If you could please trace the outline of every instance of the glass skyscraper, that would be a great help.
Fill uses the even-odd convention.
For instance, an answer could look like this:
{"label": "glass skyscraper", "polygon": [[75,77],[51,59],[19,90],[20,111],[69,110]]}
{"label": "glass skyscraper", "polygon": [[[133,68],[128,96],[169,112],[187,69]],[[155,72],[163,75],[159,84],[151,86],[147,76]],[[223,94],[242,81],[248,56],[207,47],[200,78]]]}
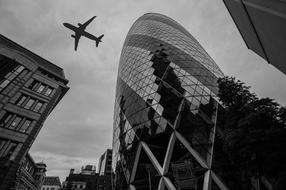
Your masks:
{"label": "glass skyscraper", "polygon": [[[219,108],[216,95],[218,91],[217,78],[223,77],[223,73],[194,37],[178,23],[170,18],[160,14],[148,13],[139,18],[133,25],[129,31],[123,46],[120,60],[117,83],[114,118],[113,151],[113,174],[114,189],[206,189],[228,189],[223,180],[222,169],[221,165],[214,166],[215,161],[214,156],[214,146],[217,124],[217,117]],[[219,157],[217,163],[222,163]]]}

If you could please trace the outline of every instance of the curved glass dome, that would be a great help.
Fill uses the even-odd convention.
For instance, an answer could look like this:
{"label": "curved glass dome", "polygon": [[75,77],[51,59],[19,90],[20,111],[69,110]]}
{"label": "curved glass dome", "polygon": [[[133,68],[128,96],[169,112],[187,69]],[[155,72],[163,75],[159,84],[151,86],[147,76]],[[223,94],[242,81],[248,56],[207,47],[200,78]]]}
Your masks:
{"label": "curved glass dome", "polygon": [[155,13],[148,13],[138,18],[129,31],[123,46],[119,65],[116,94],[114,117],[113,152],[113,179],[115,189],[151,189],[183,189],[206,189],[211,185],[220,189],[227,188],[212,169],[213,157],[213,149],[217,116],[218,104],[216,100],[216,95],[218,91],[217,79],[224,75],[212,59],[193,36],[177,22],[163,15]]}

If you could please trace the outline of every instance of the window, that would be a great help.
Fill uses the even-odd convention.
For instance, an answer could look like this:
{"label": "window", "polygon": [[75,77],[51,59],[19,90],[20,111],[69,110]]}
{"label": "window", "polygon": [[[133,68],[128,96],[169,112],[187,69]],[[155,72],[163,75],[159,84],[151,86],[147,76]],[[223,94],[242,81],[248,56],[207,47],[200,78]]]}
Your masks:
{"label": "window", "polygon": [[19,106],[23,104],[23,103],[27,98],[28,97],[23,95],[17,100],[16,105],[18,105]]}
{"label": "window", "polygon": [[11,118],[12,118],[13,114],[12,114],[8,112],[2,117],[2,118],[0,122],[0,126],[3,127],[8,123]]}
{"label": "window", "polygon": [[19,131],[24,132],[30,131],[29,130],[29,128],[32,122],[31,120],[26,120],[23,124],[19,130]]}
{"label": "window", "polygon": [[44,94],[47,96],[49,96],[52,92],[53,89],[49,87],[48,87]]}
{"label": "window", "polygon": [[22,66],[20,66],[16,69],[15,74],[17,75],[24,70],[24,67]]}
{"label": "window", "polygon": [[28,88],[39,93],[43,94],[47,96],[50,96],[53,91],[53,88],[52,88],[47,85],[40,82],[36,80],[34,80],[30,85]]}
{"label": "window", "polygon": [[8,157],[6,158],[10,158],[10,157],[14,151],[16,147],[16,143],[10,143],[10,144],[5,151],[3,156]]}
{"label": "window", "polygon": [[0,139],[0,156],[1,158],[1,153],[4,152],[5,148],[6,150],[6,145],[8,141],[6,140]]}
{"label": "window", "polygon": [[42,84],[40,84],[39,88],[37,90],[38,93],[42,93],[44,89],[46,86]]}
{"label": "window", "polygon": [[13,119],[13,120],[9,127],[11,129],[15,129],[18,125],[22,119],[21,117],[17,116]]}
{"label": "window", "polygon": [[24,108],[29,109],[30,109],[33,104],[34,104],[35,100],[33,99],[29,99],[29,100],[25,106],[24,107]]}
{"label": "window", "polygon": [[20,96],[18,100],[16,101],[16,105],[24,107],[26,109],[31,109],[32,107],[32,111],[39,112],[42,107],[44,103],[45,102],[40,101],[36,101],[36,99],[30,97],[25,95],[21,95],[23,96]]}
{"label": "window", "polygon": [[0,127],[4,127],[15,130],[20,131],[25,133],[29,133],[31,129],[31,125],[32,121],[33,120],[27,119],[23,122],[22,122],[25,118],[22,117],[12,113],[7,112],[2,118],[0,121]]}
{"label": "window", "polygon": [[9,159],[10,157],[13,153],[17,145],[16,143],[9,141],[1,139],[0,140],[0,157]]}
{"label": "window", "polygon": [[38,102],[37,104],[36,102],[36,105],[33,110],[33,111],[38,112],[40,110],[43,105],[43,103],[42,102]]}
{"label": "window", "polygon": [[36,89],[39,83],[38,81],[34,80],[30,85],[28,88],[34,90]]}
{"label": "window", "polygon": [[3,78],[0,82],[0,91],[4,89],[12,80],[24,70],[24,67],[20,65],[16,66],[12,71],[10,69],[10,72],[9,72],[5,75],[4,80]]}
{"label": "window", "polygon": [[0,89],[2,89],[6,87],[9,83],[10,81],[6,79],[7,80],[2,81],[2,83],[0,85]]}

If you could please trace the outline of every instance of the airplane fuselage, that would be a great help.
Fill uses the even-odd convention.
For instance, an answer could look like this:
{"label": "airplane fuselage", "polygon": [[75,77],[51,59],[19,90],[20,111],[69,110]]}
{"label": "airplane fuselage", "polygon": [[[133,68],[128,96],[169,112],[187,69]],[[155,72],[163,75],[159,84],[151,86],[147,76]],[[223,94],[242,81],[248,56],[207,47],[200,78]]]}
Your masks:
{"label": "airplane fuselage", "polygon": [[68,23],[63,23],[64,26],[69,29],[73,31],[74,31],[74,35],[70,35],[75,39],[75,50],[77,50],[78,42],[81,36],[83,36],[90,39],[95,41],[96,42],[96,46],[97,48],[100,41],[101,43],[101,40],[104,35],[97,37],[85,31],[85,30],[87,26],[95,17],[95,16],[93,17],[83,24],[78,23],[78,27],[70,24]]}
{"label": "airplane fuselage", "polygon": [[63,23],[64,26],[74,31],[76,34],[81,35],[78,37],[83,36],[84,36],[92,40],[97,40],[98,38],[91,34],[85,31],[85,29],[80,27],[81,26],[77,27],[68,23]]}

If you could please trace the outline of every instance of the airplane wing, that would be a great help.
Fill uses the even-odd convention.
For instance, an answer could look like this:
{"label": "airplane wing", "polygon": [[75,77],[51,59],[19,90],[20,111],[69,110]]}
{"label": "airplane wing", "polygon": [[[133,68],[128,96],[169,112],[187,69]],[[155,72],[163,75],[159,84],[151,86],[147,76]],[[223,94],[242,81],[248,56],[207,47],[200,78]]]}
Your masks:
{"label": "airplane wing", "polygon": [[77,33],[76,32],[74,36],[75,40],[75,47],[74,45],[75,52],[77,49],[78,43],[81,36],[82,35],[80,35]]}
{"label": "airplane wing", "polygon": [[94,19],[96,16],[93,16],[93,17],[80,26],[81,27],[85,29]]}

